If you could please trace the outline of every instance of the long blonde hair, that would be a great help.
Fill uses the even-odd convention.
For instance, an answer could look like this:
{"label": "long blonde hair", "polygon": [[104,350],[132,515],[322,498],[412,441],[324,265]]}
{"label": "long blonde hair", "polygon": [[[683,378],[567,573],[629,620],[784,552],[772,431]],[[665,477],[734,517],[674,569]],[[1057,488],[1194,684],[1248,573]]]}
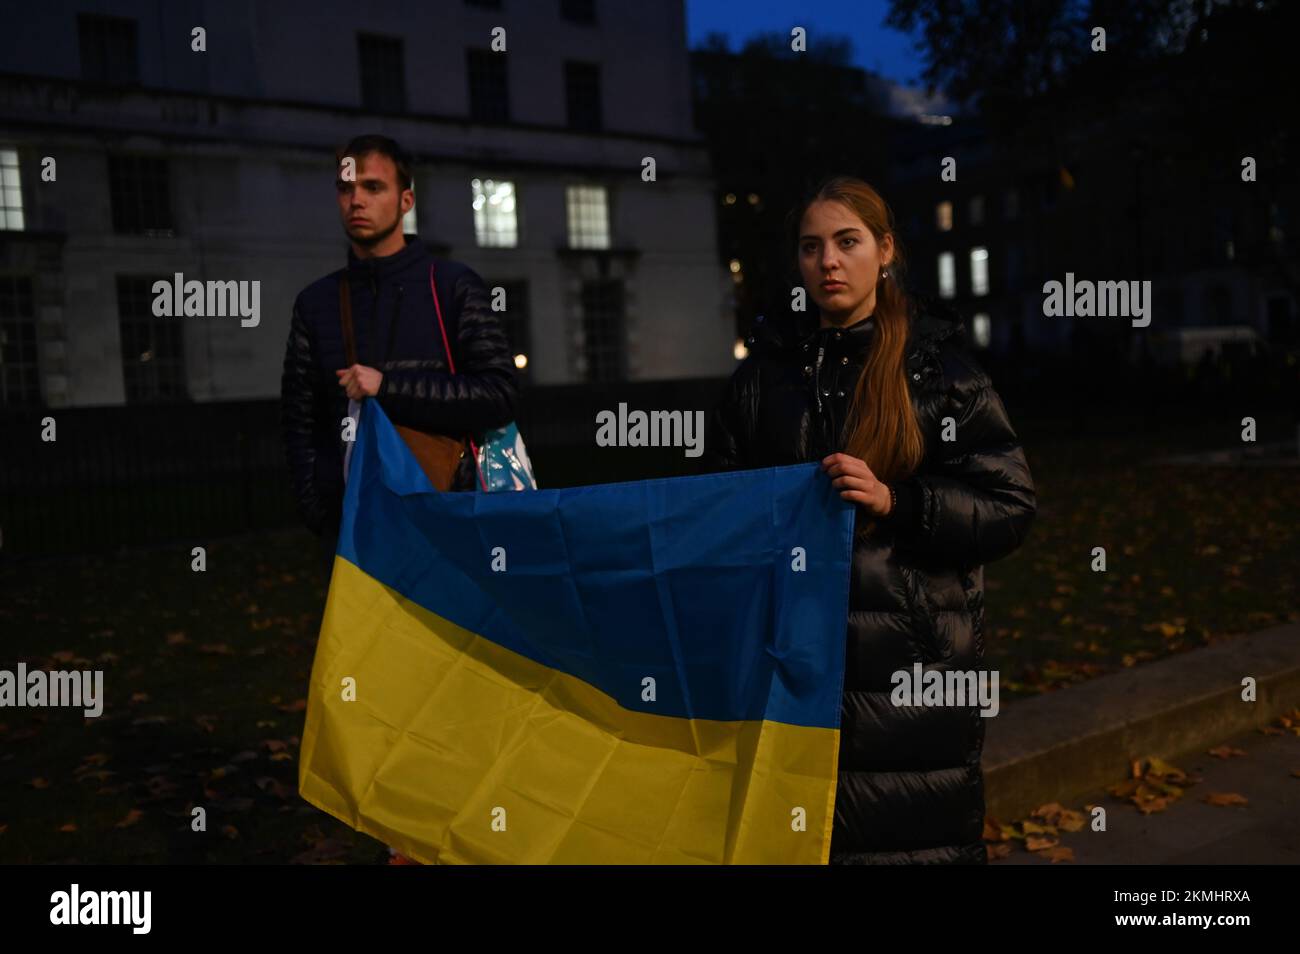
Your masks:
{"label": "long blonde hair", "polygon": [[856,383],[845,421],[847,433],[843,452],[865,461],[879,481],[891,481],[905,478],[915,472],[924,457],[924,440],[910,399],[904,364],[912,306],[903,284],[905,263],[891,208],[873,187],[859,178],[838,175],[824,181],[791,215],[789,227],[794,236],[797,260],[799,226],[808,208],[816,201],[840,201],[861,220],[880,244],[888,234],[894,237],[894,256],[887,267],[888,277],[877,280],[873,338],[866,361]]}

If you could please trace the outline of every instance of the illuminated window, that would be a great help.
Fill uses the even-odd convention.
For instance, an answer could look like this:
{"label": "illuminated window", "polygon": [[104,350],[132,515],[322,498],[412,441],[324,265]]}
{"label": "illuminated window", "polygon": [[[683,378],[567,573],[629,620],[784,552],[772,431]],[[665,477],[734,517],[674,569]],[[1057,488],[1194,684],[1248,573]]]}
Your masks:
{"label": "illuminated window", "polygon": [[471,182],[473,198],[473,210],[477,244],[481,247],[517,247],[518,241],[515,186],[511,181],[475,178]]}
{"label": "illuminated window", "polygon": [[987,295],[989,291],[989,254],[986,247],[973,247],[970,252],[970,265],[972,293],[978,296]]}
{"label": "illuminated window", "polygon": [[569,244],[570,248],[591,248],[606,249],[610,247],[610,240],[607,192],[603,186],[580,186],[567,186],[566,198]]}
{"label": "illuminated window", "polygon": [[[404,214],[402,222],[403,231],[404,235],[418,235],[417,215],[416,214],[417,207],[414,203],[409,211]],[[414,195],[415,185],[414,178],[412,178],[411,185],[411,189]]]}
{"label": "illuminated window", "polygon": [[17,150],[9,149],[0,149],[0,229],[19,231],[24,230],[24,218]]}
{"label": "illuminated window", "polygon": [[955,259],[953,253],[949,252],[939,253],[938,262],[939,295],[943,298],[953,298],[956,293]]}
{"label": "illuminated window", "polygon": [[952,228],[952,203],[949,201],[944,201],[937,204],[936,209],[936,224],[939,231],[950,231]]}
{"label": "illuminated window", "polygon": [[972,319],[972,328],[974,341],[978,347],[987,348],[991,339],[991,319],[988,313],[981,312],[974,315]]}

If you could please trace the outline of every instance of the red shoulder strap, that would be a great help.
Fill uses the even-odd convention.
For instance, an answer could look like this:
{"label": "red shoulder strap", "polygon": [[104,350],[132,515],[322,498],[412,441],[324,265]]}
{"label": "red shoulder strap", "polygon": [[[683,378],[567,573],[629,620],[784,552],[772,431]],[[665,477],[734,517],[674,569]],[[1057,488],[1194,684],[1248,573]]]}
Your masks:
{"label": "red shoulder strap", "polygon": [[[454,361],[443,319],[434,276],[434,264],[430,263],[430,286],[435,306],[435,310],[448,362],[450,373],[455,374]],[[472,437],[469,442],[481,488],[487,492],[486,482],[478,460],[478,449]]]}
{"label": "red shoulder strap", "polygon": [[448,339],[442,315],[434,277],[434,264],[430,263],[430,285],[440,330],[451,373],[455,373],[454,361]]}

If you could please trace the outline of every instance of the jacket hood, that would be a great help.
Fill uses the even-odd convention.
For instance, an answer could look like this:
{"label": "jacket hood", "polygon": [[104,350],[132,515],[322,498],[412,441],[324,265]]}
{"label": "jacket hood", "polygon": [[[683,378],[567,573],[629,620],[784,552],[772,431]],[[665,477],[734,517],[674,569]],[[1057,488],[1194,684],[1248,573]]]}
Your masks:
{"label": "jacket hood", "polygon": [[[909,364],[926,352],[936,353],[942,340],[955,335],[963,341],[966,332],[961,318],[955,310],[930,296],[923,294],[910,294],[911,303],[907,355]],[[819,328],[819,313],[815,310],[802,312],[786,311],[770,315],[757,315],[748,344],[752,351],[780,354],[799,351],[803,344],[813,342],[825,329]],[[875,328],[874,316],[869,316],[839,331],[850,338],[850,345],[866,346]]]}

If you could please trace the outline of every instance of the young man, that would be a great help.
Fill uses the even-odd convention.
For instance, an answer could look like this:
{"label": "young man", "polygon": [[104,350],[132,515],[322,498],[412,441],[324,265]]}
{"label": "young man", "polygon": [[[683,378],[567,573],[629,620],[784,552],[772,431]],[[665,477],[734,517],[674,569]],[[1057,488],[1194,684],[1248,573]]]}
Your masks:
{"label": "young man", "polygon": [[[514,419],[517,394],[514,366],[506,336],[490,307],[488,290],[476,272],[461,263],[434,258],[420,241],[407,242],[400,223],[414,203],[410,158],[394,140],[377,134],[357,137],[336,153],[336,190],[340,219],[349,242],[347,266],[311,284],[296,297],[282,375],[281,422],[292,483],[301,516],[320,541],[322,560],[332,567],[341,517],[347,447],[342,438],[343,417],[356,414],[364,398],[376,399],[393,422],[433,433],[475,437]],[[348,275],[357,363],[347,364],[340,310],[340,277]],[[450,373],[430,286],[431,263],[457,374]],[[466,452],[453,481],[452,490],[473,489],[477,477],[473,460]],[[389,864],[414,863],[390,849],[383,854]]]}
{"label": "young man", "polygon": [[[345,456],[352,443],[343,441],[342,422],[366,397],[376,400],[393,422],[425,431],[480,440],[484,431],[504,425],[514,418],[517,394],[514,366],[505,333],[490,306],[489,294],[481,277],[463,263],[433,257],[422,243],[405,239],[401,218],[414,205],[410,158],[394,140],[378,134],[356,137],[336,153],[335,181],[339,216],[349,242],[347,265],[303,289],[295,300],[283,367],[281,423],[293,488],[303,520],[321,542],[322,558],[332,565],[342,510]],[[340,312],[340,277],[348,275],[357,363],[347,364]],[[435,264],[436,286],[457,374],[450,374],[430,287],[430,265]],[[464,454],[451,489],[473,489],[477,477],[470,453]]]}

